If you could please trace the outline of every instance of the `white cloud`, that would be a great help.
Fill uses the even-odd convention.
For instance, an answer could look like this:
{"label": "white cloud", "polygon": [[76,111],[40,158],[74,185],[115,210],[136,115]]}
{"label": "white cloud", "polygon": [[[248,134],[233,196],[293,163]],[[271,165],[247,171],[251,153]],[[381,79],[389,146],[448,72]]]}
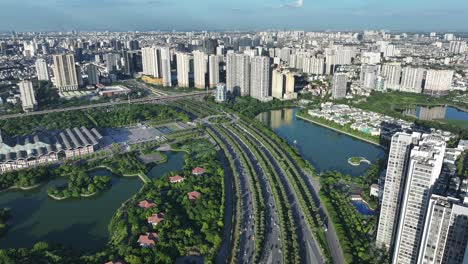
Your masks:
{"label": "white cloud", "polygon": [[290,7],[295,7],[300,8],[298,7],[303,7],[304,3],[304,0],[296,0],[296,1],[288,5],[292,6]]}

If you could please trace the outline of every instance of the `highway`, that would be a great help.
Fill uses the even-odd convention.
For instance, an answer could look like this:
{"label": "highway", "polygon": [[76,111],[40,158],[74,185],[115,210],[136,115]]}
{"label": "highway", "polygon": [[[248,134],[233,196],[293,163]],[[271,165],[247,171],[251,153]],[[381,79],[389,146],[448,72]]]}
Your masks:
{"label": "highway", "polygon": [[295,193],[292,188],[279,164],[279,161],[275,159],[272,155],[262,143],[246,130],[244,130],[248,136],[252,138],[256,144],[259,149],[264,152],[265,155],[269,160],[273,168],[279,176],[281,182],[285,189],[287,194],[287,198],[290,204],[293,215],[293,219],[297,229],[296,230],[298,234],[300,251],[301,258],[304,263],[317,263],[319,264],[324,263],[318,246],[311,231],[308,226],[304,219],[304,215],[302,211],[297,202],[297,198]]}
{"label": "highway", "polygon": [[197,97],[204,96],[210,93],[205,91],[198,91],[189,93],[177,94],[162,96],[150,96],[142,98],[136,99],[125,100],[114,102],[110,102],[93,104],[80,106],[76,106],[64,108],[54,109],[39,111],[24,113],[17,114],[5,115],[0,116],[0,120],[4,120],[8,119],[24,117],[42,115],[52,113],[56,113],[72,111],[79,111],[96,108],[115,106],[119,105],[132,104],[136,104],[156,102],[161,102],[175,100],[184,98]]}
{"label": "highway", "polygon": [[271,186],[270,186],[263,170],[258,161],[246,143],[230,130],[226,129],[226,131],[233,137],[240,147],[242,151],[247,154],[247,156],[253,165],[255,172],[255,176],[260,183],[262,194],[265,204],[265,241],[261,256],[260,263],[282,263],[282,253],[281,255],[282,242],[280,234],[279,220],[277,212],[274,198],[271,194]]}
{"label": "highway", "polygon": [[216,135],[223,143],[227,148],[234,160],[235,170],[238,172],[239,178],[241,197],[240,196],[241,204],[240,230],[239,245],[237,256],[237,263],[253,263],[253,253],[255,249],[254,230],[254,221],[253,198],[253,190],[250,190],[247,175],[238,155],[224,137],[219,134],[216,130],[213,130]]}

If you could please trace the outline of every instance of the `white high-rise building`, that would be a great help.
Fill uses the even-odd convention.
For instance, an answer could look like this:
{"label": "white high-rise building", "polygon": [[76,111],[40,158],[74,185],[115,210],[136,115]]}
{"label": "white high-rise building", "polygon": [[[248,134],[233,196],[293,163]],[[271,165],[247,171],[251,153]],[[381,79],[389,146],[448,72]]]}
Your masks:
{"label": "white high-rise building", "polygon": [[419,251],[418,264],[430,264],[443,263],[460,264],[464,263],[464,259],[465,251],[468,245],[468,207],[461,204],[458,199],[436,195],[432,195],[428,207],[424,226],[424,230]]}
{"label": "white high-rise building", "polygon": [[199,51],[195,51],[193,52],[194,60],[194,73],[195,87],[200,89],[204,89],[206,87],[206,83],[207,63],[207,55],[203,52]]}
{"label": "white high-rise building", "polygon": [[363,64],[362,66],[361,64],[360,83],[362,88],[368,90],[372,90],[376,89],[376,84],[379,68],[377,65],[371,65]]}
{"label": "white high-rise building", "polygon": [[162,47],[160,48],[161,58],[161,66],[162,70],[161,71],[163,82],[163,86],[167,87],[171,87],[172,86],[171,67],[171,56],[170,51],[168,47]]}
{"label": "white high-rise building", "polygon": [[399,90],[400,88],[400,82],[402,69],[401,64],[397,63],[387,63],[382,66],[381,72],[381,76],[385,77],[386,79],[386,86],[388,89],[395,90]]}
{"label": "white high-rise building", "polygon": [[307,57],[305,59],[304,57],[303,68],[303,72],[310,74],[321,75],[325,74],[324,73],[325,67],[325,58]]}
{"label": "white high-rise building", "polygon": [[376,64],[380,63],[381,59],[381,54],[378,52],[363,52],[361,55],[361,63],[364,64]]}
{"label": "white high-rise building", "polygon": [[143,74],[155,77],[156,78],[160,78],[160,56],[158,48],[154,47],[146,47],[141,49],[142,53],[142,58]]}
{"label": "white high-rise building", "polygon": [[248,55],[242,54],[229,53],[227,56],[226,67],[227,67],[226,80],[227,91],[232,93],[235,95],[239,95],[243,96],[250,95],[250,58]]}
{"label": "white high-rise building", "polygon": [[456,54],[462,54],[466,52],[466,42],[464,41],[451,41],[449,45],[449,52]]}
{"label": "white high-rise building", "polygon": [[222,60],[222,56],[216,55],[210,55],[209,58],[209,87],[212,88],[216,87],[220,80],[220,64]]}
{"label": "white high-rise building", "polygon": [[270,79],[270,61],[269,57],[257,56],[251,59],[251,71],[250,92],[250,96],[259,100],[264,101],[270,99],[269,95]]}
{"label": "white high-rise building", "polygon": [[63,54],[59,55],[53,55],[54,66],[53,71],[54,73],[55,85],[60,91],[64,91],[77,90],[79,87],[77,71],[73,54]]}
{"label": "white high-rise building", "polygon": [[405,184],[406,180],[406,174],[409,156],[412,144],[417,143],[417,137],[404,133],[397,133],[391,138],[391,143],[384,186],[382,198],[382,203],[377,231],[376,244],[380,247],[384,247],[388,250],[392,247],[395,235],[398,225],[399,212]]}
{"label": "white high-rise building", "polygon": [[402,71],[402,76],[400,88],[401,91],[415,93],[421,93],[422,91],[422,86],[425,69],[421,68],[415,68],[411,67],[407,66],[409,67],[404,67]]}
{"label": "white high-rise building", "polygon": [[35,98],[32,82],[30,81],[22,81],[18,83],[18,84],[20,92],[20,96],[23,110],[25,112],[33,111],[37,106],[37,102]]}
{"label": "white high-rise building", "polygon": [[335,53],[335,61],[334,61],[336,65],[350,65],[352,61],[352,59],[354,55],[354,50],[353,50],[350,48],[339,48]]}
{"label": "white high-rise building", "polygon": [[431,95],[443,95],[449,92],[451,88],[454,71],[450,70],[428,70],[426,74],[426,81],[424,87],[424,93]]}
{"label": "white high-rise building", "polygon": [[87,67],[88,83],[91,85],[96,85],[100,83],[99,76],[99,70],[97,65],[90,63]]}
{"label": "white high-rise building", "polygon": [[331,91],[332,93],[332,98],[335,99],[344,98],[346,95],[347,86],[348,78],[346,73],[337,73],[333,76],[332,87]]}
{"label": "white high-rise building", "polygon": [[35,66],[38,80],[41,81],[48,81],[50,80],[48,67],[45,59],[37,59],[35,63]]}
{"label": "white high-rise building", "polygon": [[177,77],[178,87],[189,87],[189,82],[190,62],[190,58],[189,54],[181,52],[177,52],[176,54],[177,66]]}
{"label": "white high-rise building", "polygon": [[443,163],[446,145],[445,141],[439,137],[430,135],[426,137],[416,146],[411,150],[404,193],[402,199],[398,228],[396,235],[393,257],[393,264],[413,264],[417,262],[418,255],[422,237],[426,212],[432,192],[433,186],[440,174]]}
{"label": "white high-rise building", "polygon": [[279,99],[283,99],[284,89],[284,76],[280,70],[276,69],[272,71],[272,97]]}

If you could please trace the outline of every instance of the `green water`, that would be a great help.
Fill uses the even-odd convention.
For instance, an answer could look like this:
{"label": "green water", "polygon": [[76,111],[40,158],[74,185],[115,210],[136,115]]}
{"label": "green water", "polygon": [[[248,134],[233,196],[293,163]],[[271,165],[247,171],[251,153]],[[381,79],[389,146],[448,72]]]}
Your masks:
{"label": "green water", "polygon": [[153,179],[154,178],[159,178],[165,175],[170,172],[179,170],[183,168],[184,164],[184,152],[168,152],[164,153],[166,154],[168,158],[167,162],[159,164],[158,164],[151,169],[147,174],[149,178]]}
{"label": "green water", "polygon": [[[11,191],[0,193],[0,207],[9,207],[12,211],[12,226],[8,229],[7,233],[0,238],[0,248],[9,248],[30,247],[41,240],[52,244],[58,243],[81,250],[95,250],[105,245],[108,240],[108,233],[107,228],[113,215],[119,207],[142,187],[142,181],[137,177],[120,177],[112,176],[112,187],[96,196],[85,198],[56,201],[47,196],[47,190],[50,186],[64,184],[67,180],[61,179],[53,180],[34,190],[28,191]],[[183,153],[168,153],[168,162],[156,165],[151,171],[151,177],[161,176],[170,171],[182,169],[184,162]],[[91,172],[90,175],[113,175],[108,171],[100,169]]]}
{"label": "green water", "polygon": [[303,120],[295,118],[296,109],[284,109],[271,111],[260,114],[257,118],[267,125],[278,135],[284,139],[290,144],[298,148],[302,156],[312,164],[319,172],[329,170],[335,170],[345,174],[349,174],[355,176],[361,175],[369,168],[369,164],[363,163],[359,166],[352,166],[348,163],[348,159],[355,156],[364,157],[372,162],[384,157],[384,150],[379,147],[354,138]]}

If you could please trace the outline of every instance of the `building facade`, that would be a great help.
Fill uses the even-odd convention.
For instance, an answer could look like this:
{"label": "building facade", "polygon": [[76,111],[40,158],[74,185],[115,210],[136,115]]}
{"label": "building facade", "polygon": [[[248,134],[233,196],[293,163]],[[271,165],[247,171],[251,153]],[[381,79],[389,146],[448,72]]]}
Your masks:
{"label": "building facade", "polygon": [[53,73],[54,71],[55,84],[57,88],[61,91],[67,91],[78,90],[79,86],[76,67],[74,58],[74,54],[63,54],[59,55],[53,55],[54,66]]}
{"label": "building facade", "polygon": [[32,83],[31,81],[21,81],[18,85],[19,87],[22,106],[24,112],[28,112],[33,111],[36,109],[37,105],[37,101],[36,101]]}

